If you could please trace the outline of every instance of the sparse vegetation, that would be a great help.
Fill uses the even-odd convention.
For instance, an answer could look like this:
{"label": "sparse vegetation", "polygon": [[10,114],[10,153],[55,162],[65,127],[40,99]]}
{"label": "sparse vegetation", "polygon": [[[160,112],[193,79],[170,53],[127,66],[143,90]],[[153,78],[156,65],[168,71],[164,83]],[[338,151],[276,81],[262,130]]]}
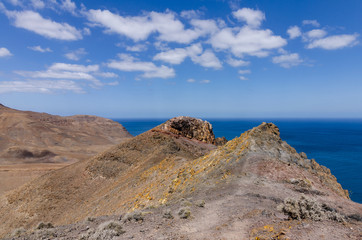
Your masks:
{"label": "sparse vegetation", "polygon": [[107,221],[109,222],[105,222],[99,225],[97,229],[92,235],[90,238],[90,239],[99,240],[110,240],[117,236],[119,236],[124,233],[125,233],[122,226],[119,222],[113,221]]}
{"label": "sparse vegetation", "polygon": [[189,218],[191,215],[191,210],[188,208],[181,208],[178,213],[178,216],[179,214],[180,218],[185,219]]}
{"label": "sparse vegetation", "polygon": [[144,214],[142,212],[138,211],[133,211],[135,212],[127,213],[124,218],[124,222],[129,221],[135,220],[136,221],[142,221],[144,220],[144,216],[143,218]]}
{"label": "sparse vegetation", "polygon": [[41,229],[46,229],[53,228],[55,227],[51,224],[53,223],[47,222],[49,223],[40,222],[36,228],[36,229],[40,230]]}
{"label": "sparse vegetation", "polygon": [[166,209],[163,214],[163,218],[169,219],[173,219],[174,218],[170,209]]}
{"label": "sparse vegetation", "polygon": [[13,237],[18,237],[24,234],[25,232],[26,234],[26,230],[23,228],[18,228],[14,230],[11,235]]}
{"label": "sparse vegetation", "polygon": [[344,222],[344,217],[338,213],[333,209],[328,207],[324,203],[323,205],[312,199],[307,198],[304,196],[302,196],[298,199],[289,198],[285,199],[284,203],[278,206],[278,209],[288,216],[291,219],[301,220],[304,219],[310,219],[314,221],[320,221],[328,219],[340,222]]}
{"label": "sparse vegetation", "polygon": [[199,207],[204,207],[205,205],[205,201],[204,200],[201,200],[197,201],[195,205]]}

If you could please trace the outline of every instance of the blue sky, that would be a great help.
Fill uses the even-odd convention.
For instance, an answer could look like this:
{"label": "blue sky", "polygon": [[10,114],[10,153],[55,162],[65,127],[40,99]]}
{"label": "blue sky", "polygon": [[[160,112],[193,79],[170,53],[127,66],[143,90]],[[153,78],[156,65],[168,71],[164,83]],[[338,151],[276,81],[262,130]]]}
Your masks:
{"label": "blue sky", "polygon": [[362,2],[358,0],[341,1],[335,0],[304,1],[290,0],[228,1],[224,0],[196,1],[187,0],[181,1],[142,0],[124,1],[21,0],[1,0],[0,8],[0,103],[13,108],[51,113],[60,115],[91,114],[114,118],[166,118],[181,115],[200,117],[235,118],[362,118],[362,50],[361,46],[362,20]]}

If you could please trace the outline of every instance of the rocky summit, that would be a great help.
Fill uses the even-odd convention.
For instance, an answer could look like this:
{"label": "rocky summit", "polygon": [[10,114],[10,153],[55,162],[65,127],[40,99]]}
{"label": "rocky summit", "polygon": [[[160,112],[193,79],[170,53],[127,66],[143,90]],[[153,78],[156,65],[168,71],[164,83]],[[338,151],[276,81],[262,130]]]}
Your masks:
{"label": "rocky summit", "polygon": [[172,119],[149,131],[121,143],[93,157],[47,174],[0,198],[0,235],[6,238],[19,239],[278,239],[361,239],[362,221],[362,205],[350,200],[347,191],[343,189],[328,169],[320,165],[304,153],[299,153],[280,138],[279,129],[273,123],[264,123],[248,131],[220,146],[216,147],[211,125],[201,120],[183,117]]}

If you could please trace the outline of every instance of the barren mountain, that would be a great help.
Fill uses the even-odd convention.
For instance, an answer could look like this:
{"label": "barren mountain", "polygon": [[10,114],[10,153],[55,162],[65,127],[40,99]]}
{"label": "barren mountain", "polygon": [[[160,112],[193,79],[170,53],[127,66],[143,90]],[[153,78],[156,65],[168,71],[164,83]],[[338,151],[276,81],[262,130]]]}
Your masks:
{"label": "barren mountain", "polygon": [[94,116],[81,115],[66,117],[56,116],[44,113],[39,113],[27,111],[21,111],[5,107],[0,104],[0,179],[2,183],[0,187],[0,194],[4,191],[11,189],[34,177],[42,174],[50,169],[55,169],[71,163],[78,160],[88,158],[118,143],[131,136],[122,125],[111,120]]}
{"label": "barren mountain", "polygon": [[50,114],[16,110],[8,108],[0,104],[0,162],[3,163],[33,162],[62,162],[80,158],[83,159],[101,151],[131,136],[123,126],[111,120],[95,116],[79,115],[67,117],[55,116]]}
{"label": "barren mountain", "polygon": [[[260,239],[361,239],[362,223],[362,205],[351,201],[347,191],[343,189],[329,170],[296,150],[280,139],[279,130],[274,124],[264,123],[219,147],[210,143],[218,142],[213,137],[211,126],[206,122],[189,118],[182,117],[173,119],[143,134],[128,140],[94,157],[55,171],[41,177],[1,198],[0,209],[0,232],[2,236],[13,234],[14,238],[27,239],[53,238],[60,239]],[[45,223],[37,225],[41,220]]]}

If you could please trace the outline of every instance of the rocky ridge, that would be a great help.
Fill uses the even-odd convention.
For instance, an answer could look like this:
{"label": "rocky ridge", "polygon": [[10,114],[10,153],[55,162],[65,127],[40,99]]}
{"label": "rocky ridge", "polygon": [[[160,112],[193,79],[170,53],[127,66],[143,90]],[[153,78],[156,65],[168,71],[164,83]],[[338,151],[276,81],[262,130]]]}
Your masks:
{"label": "rocky ridge", "polygon": [[[217,148],[211,144],[210,131],[207,126],[196,120],[187,121],[200,123],[201,129],[188,126],[184,129],[180,128],[179,118],[175,123],[169,122],[167,128],[162,125],[112,148],[88,160],[80,162],[42,177],[1,199],[0,214],[1,229],[0,234],[10,234],[12,229],[23,227],[27,231],[20,234],[29,239],[36,239],[40,237],[55,237],[61,239],[97,239],[101,236],[105,239],[270,239],[357,239],[361,238],[362,222],[362,206],[349,200],[348,192],[344,190],[327,168],[321,166],[314,160],[308,159],[305,153],[300,153],[280,139],[279,130],[274,124],[264,123],[242,134],[238,137]],[[57,227],[45,230],[34,230],[38,221],[50,222]]]}

